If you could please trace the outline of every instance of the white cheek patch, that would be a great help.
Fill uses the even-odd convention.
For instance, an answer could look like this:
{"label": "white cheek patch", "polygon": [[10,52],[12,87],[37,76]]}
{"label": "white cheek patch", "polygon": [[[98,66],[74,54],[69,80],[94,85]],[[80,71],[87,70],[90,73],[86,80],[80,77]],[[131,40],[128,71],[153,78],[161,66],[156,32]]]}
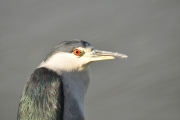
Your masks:
{"label": "white cheek patch", "polygon": [[57,72],[63,71],[67,71],[82,70],[86,68],[83,68],[87,66],[83,66],[83,65],[88,63],[88,59],[86,58],[77,56],[71,53],[62,52],[58,52],[60,53],[57,53],[53,55],[46,61],[41,63],[38,68],[43,67],[44,67],[48,68]]}
{"label": "white cheek patch", "polygon": [[43,67],[45,67],[58,72],[61,71],[67,71],[82,70],[86,68],[90,62],[91,61],[89,56],[86,56],[86,53],[90,53],[94,48],[91,46],[90,46],[86,48],[80,47],[74,49],[78,49],[82,51],[82,56],[80,56],[74,55],[73,51],[72,53],[60,52],[53,55],[46,61],[43,61],[38,67],[38,68]]}

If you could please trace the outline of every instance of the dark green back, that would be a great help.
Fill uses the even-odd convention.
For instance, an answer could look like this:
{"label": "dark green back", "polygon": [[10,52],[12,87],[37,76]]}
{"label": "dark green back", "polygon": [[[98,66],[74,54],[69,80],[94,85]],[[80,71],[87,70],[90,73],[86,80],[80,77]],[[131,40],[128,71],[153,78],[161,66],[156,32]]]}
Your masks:
{"label": "dark green back", "polygon": [[20,120],[62,120],[63,116],[63,102],[64,98],[63,93],[63,86],[61,80],[61,76],[54,72],[46,68],[40,68],[36,69],[27,82],[24,89],[21,97],[19,106],[17,119]]}

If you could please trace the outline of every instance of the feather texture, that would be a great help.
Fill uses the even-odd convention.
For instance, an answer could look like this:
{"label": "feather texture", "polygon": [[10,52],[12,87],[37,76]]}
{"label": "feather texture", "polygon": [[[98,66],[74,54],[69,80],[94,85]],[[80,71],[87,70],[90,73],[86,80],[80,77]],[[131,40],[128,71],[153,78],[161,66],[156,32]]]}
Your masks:
{"label": "feather texture", "polygon": [[27,82],[23,91],[20,101],[18,112],[18,120],[62,120],[63,118],[63,104],[64,100],[62,80],[61,76],[59,75],[55,72],[46,68],[40,68],[36,69]]}

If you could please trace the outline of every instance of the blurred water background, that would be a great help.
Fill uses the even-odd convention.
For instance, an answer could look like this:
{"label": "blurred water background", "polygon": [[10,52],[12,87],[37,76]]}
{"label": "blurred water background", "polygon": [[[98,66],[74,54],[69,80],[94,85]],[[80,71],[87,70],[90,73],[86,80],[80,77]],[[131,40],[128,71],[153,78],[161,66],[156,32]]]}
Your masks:
{"label": "blurred water background", "polygon": [[32,72],[43,60],[53,47],[65,40],[78,39],[82,39],[92,44],[95,48],[123,53],[130,57],[126,60],[117,60],[98,62],[90,65],[92,74],[92,78],[88,90],[85,101],[85,112],[86,120],[180,120],[180,30],[180,0],[89,0],[85,1],[81,0],[1,0],[0,3],[0,89],[0,120],[15,120],[19,101],[24,85]]}

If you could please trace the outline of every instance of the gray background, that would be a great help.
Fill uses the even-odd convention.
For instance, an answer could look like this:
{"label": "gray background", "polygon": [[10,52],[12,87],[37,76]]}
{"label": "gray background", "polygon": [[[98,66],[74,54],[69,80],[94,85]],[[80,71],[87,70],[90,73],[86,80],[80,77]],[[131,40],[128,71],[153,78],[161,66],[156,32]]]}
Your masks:
{"label": "gray background", "polygon": [[39,65],[54,46],[63,41],[77,38],[85,40],[92,44],[96,48],[100,49],[120,52],[128,55],[130,57],[126,60],[118,60],[104,61],[91,64],[92,77],[85,101],[85,112],[86,120],[180,120],[180,30],[180,0],[85,0],[1,0],[0,3],[0,89],[0,120],[11,120],[16,119],[16,115],[20,96],[24,86],[28,78],[35,68]]}

